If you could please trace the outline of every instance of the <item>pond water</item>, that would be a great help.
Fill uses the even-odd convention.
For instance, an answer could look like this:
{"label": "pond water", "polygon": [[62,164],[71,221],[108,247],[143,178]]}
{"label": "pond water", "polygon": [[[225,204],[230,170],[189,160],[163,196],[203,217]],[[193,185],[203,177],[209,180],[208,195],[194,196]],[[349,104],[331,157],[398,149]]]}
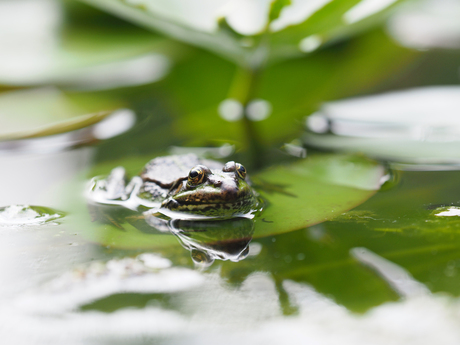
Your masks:
{"label": "pond water", "polygon": [[[10,206],[0,210],[1,250],[0,322],[6,343],[42,344],[123,343],[141,344],[154,342],[164,344],[210,342],[280,343],[293,342],[302,339],[315,343],[346,343],[369,342],[375,344],[402,343],[458,343],[460,336],[456,324],[460,317],[457,297],[460,293],[459,257],[460,225],[458,221],[460,170],[435,171],[371,170],[386,182],[375,195],[375,185],[345,187],[369,191],[358,196],[347,194],[345,198],[360,199],[309,226],[283,225],[268,206],[256,220],[255,228],[239,225],[240,243],[227,236],[219,239],[220,247],[215,245],[216,237],[178,231],[149,225],[145,216],[128,228],[125,219],[141,212],[117,208],[118,219],[92,222],[84,193],[90,177],[99,170],[96,158],[100,147],[84,147],[68,151],[40,155],[4,153],[1,157],[3,189],[1,204]],[[321,169],[321,176],[336,174],[327,182],[336,189],[344,188],[338,173],[346,174],[350,164],[339,163],[334,157],[334,170],[328,165],[310,165],[309,170]],[[330,155],[314,154],[300,161],[319,162]],[[299,209],[311,207],[303,198],[293,198]],[[274,219],[275,226],[265,228],[259,218]],[[277,193],[265,193],[265,197],[276,205]],[[134,165],[139,172],[145,157],[139,157]],[[104,171],[117,165],[111,161],[103,163]],[[242,257],[230,256],[231,249],[239,253],[247,249]],[[270,184],[258,186],[262,193]],[[270,179],[268,172],[257,175]]]}

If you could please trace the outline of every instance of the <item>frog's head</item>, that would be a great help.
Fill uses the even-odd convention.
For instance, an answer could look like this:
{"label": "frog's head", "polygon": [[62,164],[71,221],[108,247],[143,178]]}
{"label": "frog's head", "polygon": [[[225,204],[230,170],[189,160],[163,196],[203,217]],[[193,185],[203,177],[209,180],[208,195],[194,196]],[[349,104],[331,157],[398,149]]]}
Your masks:
{"label": "frog's head", "polygon": [[162,207],[175,211],[184,212],[215,217],[225,217],[240,213],[246,213],[255,208],[257,204],[257,199],[255,193],[246,180],[246,170],[243,165],[230,161],[225,164],[222,170],[211,170],[203,165],[198,165],[191,169],[186,180],[185,180],[174,190],[170,192],[170,196],[162,203]]}

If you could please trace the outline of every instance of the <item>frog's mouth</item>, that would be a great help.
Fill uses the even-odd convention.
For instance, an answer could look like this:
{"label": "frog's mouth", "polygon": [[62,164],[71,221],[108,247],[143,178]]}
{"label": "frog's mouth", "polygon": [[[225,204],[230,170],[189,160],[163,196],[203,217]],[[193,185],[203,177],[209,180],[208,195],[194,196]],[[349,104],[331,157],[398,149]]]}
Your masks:
{"label": "frog's mouth", "polygon": [[162,203],[161,207],[174,211],[201,214],[210,214],[215,215],[233,213],[245,213],[250,211],[257,203],[255,196],[250,194],[232,201],[224,200],[206,200],[206,202],[190,201],[183,201],[170,198],[167,199]]}

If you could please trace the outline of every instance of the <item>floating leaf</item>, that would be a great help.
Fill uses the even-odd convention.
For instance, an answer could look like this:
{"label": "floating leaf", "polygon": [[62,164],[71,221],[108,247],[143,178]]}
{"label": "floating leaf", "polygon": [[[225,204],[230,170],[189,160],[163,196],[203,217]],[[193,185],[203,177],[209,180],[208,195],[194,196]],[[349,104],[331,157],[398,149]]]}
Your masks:
{"label": "floating leaf", "polygon": [[[381,180],[384,174],[384,168],[375,162],[362,157],[354,156],[327,155],[308,158],[288,166],[275,167],[256,175],[254,180],[261,182],[260,192],[263,198],[267,200],[267,207],[256,221],[254,237],[262,237],[299,229],[328,220],[360,204],[374,194],[380,187]],[[275,189],[269,190],[272,185]]]}
{"label": "floating leaf", "polygon": [[[255,218],[254,238],[263,237],[296,230],[331,219],[360,204],[373,195],[380,187],[380,182],[385,172],[382,166],[375,162],[359,156],[322,155],[311,157],[293,164],[268,169],[252,176],[256,188],[266,202],[266,206],[261,215]],[[170,234],[167,223],[161,224],[149,225],[142,213],[129,210],[119,206],[98,206],[90,206],[89,210],[85,207],[77,206],[81,214],[80,218],[88,221],[91,217],[94,221],[81,227],[84,236],[104,245],[119,248],[157,248],[177,244],[177,240]],[[116,166],[121,165],[126,167],[128,171],[138,172],[142,169],[141,158],[131,160],[107,163],[91,173],[107,173]],[[150,159],[144,158],[144,163]]]}
{"label": "floating leaf", "polygon": [[222,263],[221,271],[224,278],[235,284],[240,284],[253,272],[270,272],[276,281],[292,280],[313,286],[316,291],[332,298],[338,303],[356,312],[364,312],[381,303],[398,300],[399,291],[376,268],[359,261],[359,257],[352,255],[360,247],[370,251],[394,264],[399,265],[399,269],[407,272],[408,278],[400,277],[401,284],[412,284],[424,285],[433,292],[446,292],[455,296],[460,296],[460,265],[458,251],[460,244],[460,207],[458,196],[460,192],[459,171],[398,171],[399,182],[389,189],[383,190],[353,210],[340,215],[329,221],[292,233],[254,240],[252,246],[260,248],[258,254],[236,264]]}
{"label": "floating leaf", "polygon": [[64,212],[59,211],[49,208],[40,206],[18,205],[12,205],[0,208],[0,227],[24,227],[31,226],[31,227],[55,221],[65,216]]}
{"label": "floating leaf", "polygon": [[406,163],[437,164],[451,164],[460,162],[460,123],[458,115],[458,109],[460,105],[460,88],[455,86],[446,86],[442,87],[428,87],[326,103],[318,112],[308,118],[307,122],[310,132],[303,137],[306,144],[321,148],[353,152],[361,152],[380,159]]}

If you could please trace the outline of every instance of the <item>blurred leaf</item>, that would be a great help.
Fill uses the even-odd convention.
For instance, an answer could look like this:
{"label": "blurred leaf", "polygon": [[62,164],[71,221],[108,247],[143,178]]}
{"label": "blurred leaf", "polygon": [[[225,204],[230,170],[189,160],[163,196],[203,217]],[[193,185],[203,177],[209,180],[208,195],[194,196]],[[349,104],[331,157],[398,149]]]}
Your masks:
{"label": "blurred leaf", "polygon": [[349,123],[338,130],[331,129],[331,133],[314,133],[314,129],[304,135],[304,142],[308,145],[333,150],[351,152],[360,152],[376,158],[396,162],[419,164],[454,164],[460,161],[459,149],[460,145],[458,109],[460,105],[460,87],[454,86],[437,86],[400,91],[327,103],[309,120],[319,120],[330,124],[331,128],[340,123]]}
{"label": "blurred leaf", "polygon": [[109,115],[111,111],[100,112],[92,114],[87,114],[95,111],[105,109],[115,110],[120,104],[102,99],[95,103],[90,104],[82,102],[74,102],[63,93],[56,89],[50,88],[42,88],[5,92],[0,94],[0,140],[9,140],[39,137],[63,133],[83,128],[94,124],[102,120]]}
{"label": "blurred leaf", "polygon": [[283,8],[291,4],[291,0],[275,0],[271,3],[271,7],[269,15],[269,22],[271,22],[279,17]]}
{"label": "blurred leaf", "polygon": [[[371,91],[376,86],[392,77],[416,58],[418,53],[396,46],[380,29],[354,39],[344,44],[325,49],[302,59],[296,59],[268,67],[260,77],[259,89],[252,97],[266,100],[272,105],[272,114],[264,120],[254,123],[259,139],[266,145],[280,144],[300,134],[302,129],[301,123],[306,116],[316,111],[323,102]],[[185,138],[203,143],[215,139],[241,142],[244,146],[247,140],[247,134],[243,129],[244,121],[228,122],[218,115],[219,104],[228,97],[234,97],[229,94],[235,88],[232,73],[237,74],[230,64],[209,55],[202,53],[194,56],[183,65],[178,66],[161,85],[170,93],[172,108],[182,116],[177,118],[175,125],[177,134]]]}
{"label": "blurred leaf", "polygon": [[[67,22],[62,23],[64,18],[60,2],[40,2],[25,4],[19,1],[16,9],[14,3],[3,10],[11,12],[11,16],[19,16],[17,21],[9,21],[9,26],[5,28],[10,34],[0,37],[0,44],[3,48],[0,54],[0,84],[19,86],[50,84],[82,89],[101,89],[119,86],[147,83],[161,79],[168,71],[170,63],[166,57],[160,54],[164,52],[172,56],[176,45],[145,30],[128,25],[113,26],[109,28],[100,26],[88,25],[88,19],[83,17],[79,25],[71,25]],[[21,20],[28,20],[28,26],[21,25]],[[106,20],[107,15],[102,13],[101,21]],[[37,12],[38,19],[33,16],[33,11]],[[0,3],[0,11],[4,7]],[[38,40],[43,44],[37,45]]]}
{"label": "blurred leaf", "polygon": [[[119,0],[100,0],[92,1],[82,0],[89,4],[100,8],[126,19],[163,33],[174,38],[212,51],[245,67],[258,67],[268,59],[289,58],[303,54],[299,48],[300,40],[313,35],[320,35],[320,44],[313,49],[304,51],[309,52],[328,41],[353,34],[374,25],[378,24],[391,7],[403,0],[396,0],[382,7],[371,10],[354,10],[354,6],[362,6],[359,0],[336,0],[312,4],[282,0],[259,2],[260,3],[235,1],[229,3],[217,2],[211,4],[205,1],[195,1],[192,5],[186,1],[173,1],[166,3],[144,0],[123,1]],[[361,13],[361,17],[355,16],[354,20],[347,20],[349,10]],[[226,25],[218,25],[219,20]]]}
{"label": "blurred leaf", "polygon": [[84,128],[90,126],[99,122],[112,113],[110,112],[100,112],[102,113],[91,114],[78,116],[68,120],[50,124],[50,125],[37,128],[33,130],[16,132],[3,135],[0,135],[0,140],[12,140],[34,138],[64,133]]}
{"label": "blurred leaf", "polygon": [[[219,31],[212,33],[197,30],[187,26],[182,23],[178,23],[148,10],[148,6],[139,2],[137,4],[116,0],[101,0],[91,1],[81,0],[92,6],[95,6],[125,19],[162,33],[184,42],[193,44],[202,47],[209,48],[210,50],[234,61],[244,62],[246,53],[244,48],[225,32]],[[166,8],[172,11],[171,7],[166,4]],[[173,6],[176,11],[179,9]]]}

